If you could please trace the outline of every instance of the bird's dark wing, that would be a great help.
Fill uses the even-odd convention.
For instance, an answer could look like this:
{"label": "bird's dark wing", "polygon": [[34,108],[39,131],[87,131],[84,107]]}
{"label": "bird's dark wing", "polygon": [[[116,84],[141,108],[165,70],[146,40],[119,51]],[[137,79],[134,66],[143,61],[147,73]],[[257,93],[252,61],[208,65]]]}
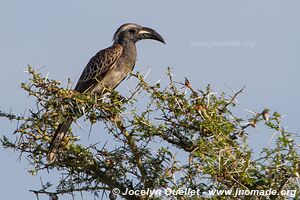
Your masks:
{"label": "bird's dark wing", "polygon": [[76,91],[81,92],[86,92],[91,91],[98,82],[100,82],[107,72],[107,71],[113,67],[117,60],[121,55],[123,51],[123,47],[121,45],[117,44],[118,45],[114,45],[111,47],[107,48],[100,51],[93,57],[91,59],[88,64],[87,64],[80,77],[75,88]]}
{"label": "bird's dark wing", "polygon": [[[101,81],[107,72],[109,70],[113,67],[118,59],[121,55],[123,51],[122,46],[117,44],[111,47],[104,49],[100,51],[93,57],[91,59],[83,71],[81,76],[75,88],[76,91],[81,92],[86,92],[92,90],[99,81]],[[73,120],[69,119],[66,123],[60,124],[55,133],[52,140],[48,153],[48,162],[49,164],[53,163],[56,159],[56,155],[60,145],[68,130]]]}

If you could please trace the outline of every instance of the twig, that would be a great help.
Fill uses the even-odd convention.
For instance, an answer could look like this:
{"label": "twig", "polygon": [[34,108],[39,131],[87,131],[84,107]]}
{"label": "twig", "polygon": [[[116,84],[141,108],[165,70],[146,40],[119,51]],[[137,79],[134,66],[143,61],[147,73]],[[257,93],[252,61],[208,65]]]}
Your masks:
{"label": "twig", "polygon": [[239,94],[243,92],[243,91],[246,86],[243,86],[242,89],[240,89],[237,93],[236,91],[234,95],[230,100],[230,101],[226,103],[222,109],[220,109],[220,112],[223,113],[227,107],[233,103],[236,99],[236,98]]}
{"label": "twig", "polygon": [[131,149],[137,163],[136,163],[139,170],[141,174],[141,178],[143,182],[145,181],[146,177],[146,172],[143,165],[142,161],[142,157],[138,148],[132,137],[129,132],[128,132],[123,124],[119,118],[116,123],[118,127],[125,137],[130,148]]}

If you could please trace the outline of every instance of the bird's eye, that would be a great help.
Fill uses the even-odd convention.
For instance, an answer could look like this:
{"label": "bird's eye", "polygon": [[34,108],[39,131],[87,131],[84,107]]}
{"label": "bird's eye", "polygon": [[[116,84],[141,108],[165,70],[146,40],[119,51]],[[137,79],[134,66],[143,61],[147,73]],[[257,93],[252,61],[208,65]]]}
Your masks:
{"label": "bird's eye", "polygon": [[134,29],[129,29],[129,32],[134,34],[135,32],[136,34],[136,30]]}

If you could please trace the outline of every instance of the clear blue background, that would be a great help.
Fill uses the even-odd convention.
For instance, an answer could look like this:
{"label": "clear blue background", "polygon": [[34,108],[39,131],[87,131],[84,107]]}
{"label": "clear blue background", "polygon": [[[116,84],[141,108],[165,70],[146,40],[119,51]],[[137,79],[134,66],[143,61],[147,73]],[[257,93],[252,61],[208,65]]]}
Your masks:
{"label": "clear blue background", "polygon": [[[191,0],[179,3],[170,0],[160,1],[106,1],[54,0],[50,1],[30,0],[23,1],[9,0],[0,0],[0,7],[0,87],[1,91],[0,110],[11,111],[22,114],[26,108],[32,108],[33,103],[19,87],[20,83],[26,80],[27,75],[24,71],[28,63],[36,68],[44,67],[41,72],[49,73],[50,78],[60,80],[65,84],[69,77],[75,82],[91,56],[101,49],[110,46],[113,34],[119,25],[128,22],[133,22],[156,29],[165,39],[168,44],[164,45],[153,41],[143,41],[138,44],[138,59],[135,70],[146,71],[150,66],[152,70],[147,78],[148,82],[154,82],[165,78],[166,67],[170,66],[174,69],[175,79],[180,80],[187,76],[195,88],[203,88],[210,83],[215,92],[231,92],[226,85],[237,90],[246,85],[245,93],[239,98],[240,104],[239,113],[242,117],[249,114],[242,109],[260,111],[266,107],[286,115],[284,121],[290,131],[298,132],[299,95],[300,33],[299,25],[300,13],[300,1],[267,0],[263,1],[258,0],[246,1],[233,0],[221,1],[211,0],[207,1]],[[0,199],[35,199],[34,195],[27,190],[32,189],[38,189],[40,184],[40,176],[44,181],[58,178],[58,174],[45,174],[32,176],[26,172],[30,167],[25,159],[18,161],[18,153],[5,150],[0,146]],[[250,134],[250,146],[257,152],[268,143],[273,133],[268,132],[259,126]],[[0,134],[10,135],[17,125],[0,118]],[[122,92],[127,89],[130,84],[127,80],[117,89]],[[232,41],[239,42],[241,46],[227,45]],[[203,45],[212,41],[218,45],[209,46]],[[251,46],[241,45],[245,42],[250,42]],[[39,199],[49,199],[44,196]]]}

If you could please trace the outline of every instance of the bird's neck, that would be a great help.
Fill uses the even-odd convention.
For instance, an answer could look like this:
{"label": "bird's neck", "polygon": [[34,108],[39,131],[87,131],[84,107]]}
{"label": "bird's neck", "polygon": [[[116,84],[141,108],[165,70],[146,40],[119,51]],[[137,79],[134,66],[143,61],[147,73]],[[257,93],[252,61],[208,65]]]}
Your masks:
{"label": "bird's neck", "polygon": [[119,44],[123,47],[123,51],[122,56],[127,57],[133,59],[132,61],[136,62],[135,61],[137,52],[136,54],[136,46],[134,42],[132,41],[121,41],[117,43]]}

